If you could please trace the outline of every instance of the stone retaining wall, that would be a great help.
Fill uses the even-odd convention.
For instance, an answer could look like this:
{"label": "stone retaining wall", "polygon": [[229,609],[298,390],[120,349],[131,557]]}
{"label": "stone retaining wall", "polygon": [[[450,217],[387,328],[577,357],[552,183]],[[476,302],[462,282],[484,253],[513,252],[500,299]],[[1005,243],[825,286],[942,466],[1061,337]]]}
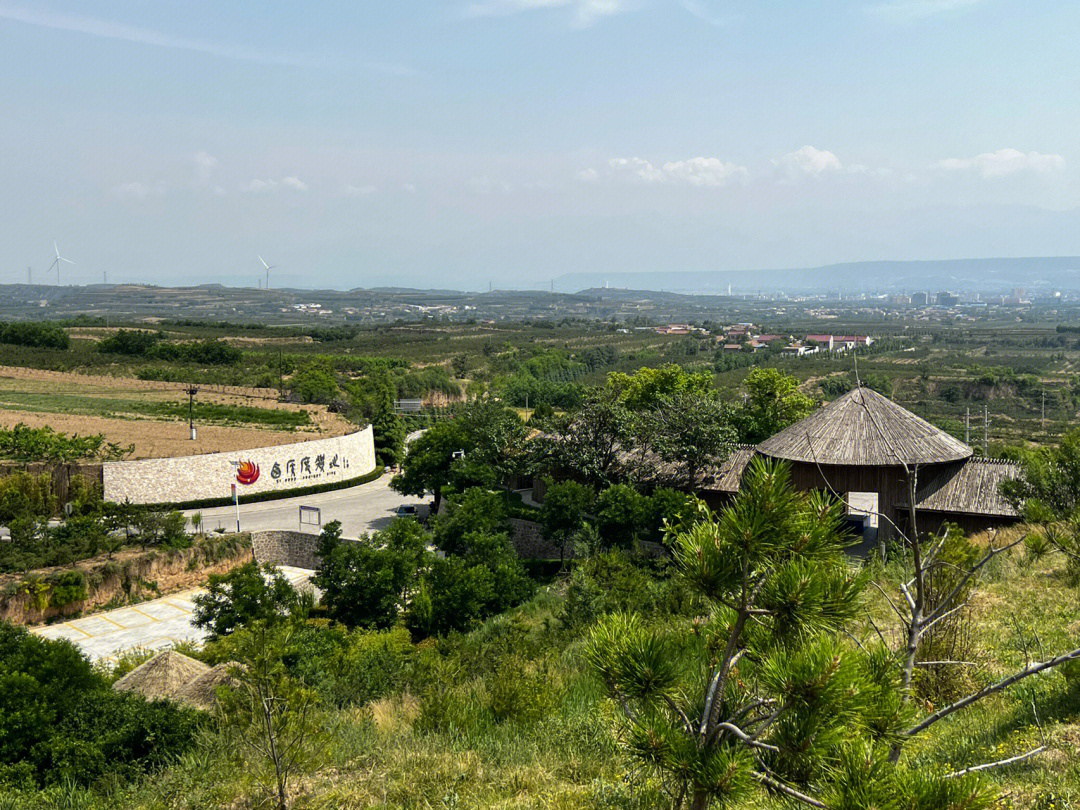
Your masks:
{"label": "stone retaining wall", "polygon": [[[527,559],[560,559],[563,555],[560,546],[544,538],[539,523],[517,518],[511,518],[510,522],[512,529],[511,540],[519,557]],[[573,549],[569,544],[565,551],[565,558],[571,558],[575,555]]]}
{"label": "stone retaining wall", "polygon": [[251,533],[253,552],[257,561],[261,564],[271,563],[279,566],[284,565],[313,570],[317,568],[319,560],[316,551],[320,535],[286,530],[256,532]]}
{"label": "stone retaining wall", "polygon": [[376,466],[372,427],[348,435],[243,451],[216,453],[176,458],[164,458],[104,463],[102,476],[105,500],[141,504],[180,503],[230,497],[232,485],[236,486],[241,496],[278,491],[285,495],[288,491],[361,477],[372,472]]}

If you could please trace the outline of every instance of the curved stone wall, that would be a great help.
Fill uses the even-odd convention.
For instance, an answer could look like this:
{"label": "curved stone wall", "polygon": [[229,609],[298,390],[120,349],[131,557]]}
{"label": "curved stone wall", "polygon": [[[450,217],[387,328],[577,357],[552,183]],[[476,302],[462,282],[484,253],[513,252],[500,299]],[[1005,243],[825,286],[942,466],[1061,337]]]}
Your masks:
{"label": "curved stone wall", "polygon": [[360,477],[374,471],[376,464],[372,427],[344,436],[248,450],[181,457],[103,463],[103,487],[105,500],[140,504],[175,503],[231,497],[234,484],[240,496],[275,491],[281,492]]}

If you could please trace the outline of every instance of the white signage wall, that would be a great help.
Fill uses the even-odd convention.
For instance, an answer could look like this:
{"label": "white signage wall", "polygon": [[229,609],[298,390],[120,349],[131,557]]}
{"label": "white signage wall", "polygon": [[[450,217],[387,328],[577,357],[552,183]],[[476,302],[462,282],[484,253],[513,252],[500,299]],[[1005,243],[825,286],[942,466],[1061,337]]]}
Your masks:
{"label": "white signage wall", "polygon": [[344,436],[248,450],[181,457],[103,463],[103,486],[105,499],[114,502],[149,503],[179,503],[199,500],[231,497],[234,483],[240,496],[273,491],[285,491],[357,478],[373,471],[376,465],[372,427]]}

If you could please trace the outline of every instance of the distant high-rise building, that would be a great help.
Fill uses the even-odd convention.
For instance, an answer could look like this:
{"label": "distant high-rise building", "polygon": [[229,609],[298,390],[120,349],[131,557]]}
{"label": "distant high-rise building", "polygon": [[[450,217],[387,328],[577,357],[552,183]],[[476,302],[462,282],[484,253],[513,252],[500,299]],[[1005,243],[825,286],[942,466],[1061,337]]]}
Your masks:
{"label": "distant high-rise building", "polygon": [[911,294],[910,301],[912,305],[920,306],[924,306],[928,304],[928,294],[925,292],[916,292]]}
{"label": "distant high-rise building", "polygon": [[959,302],[959,296],[947,291],[940,291],[936,296],[936,305],[941,306],[949,307],[956,306]]}

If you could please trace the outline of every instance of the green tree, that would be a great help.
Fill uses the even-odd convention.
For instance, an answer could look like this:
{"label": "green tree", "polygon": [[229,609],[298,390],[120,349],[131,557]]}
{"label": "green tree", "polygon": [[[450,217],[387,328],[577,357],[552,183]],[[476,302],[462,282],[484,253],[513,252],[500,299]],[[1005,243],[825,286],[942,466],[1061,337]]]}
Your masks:
{"label": "green tree", "polygon": [[417,582],[417,571],[426,558],[426,535],[416,521],[403,519],[394,521],[386,530],[356,541],[342,541],[340,534],[340,524],[337,520],[326,525],[320,537],[318,552],[322,565],[311,581],[323,591],[322,602],[331,617],[349,626],[386,629],[396,623]]}
{"label": "green tree", "polygon": [[434,559],[424,575],[420,589],[411,601],[406,618],[407,624],[414,633],[421,635],[438,635],[453,631],[466,631],[485,618],[503,611],[527,599],[533,592],[533,584],[523,568],[506,534],[475,531],[465,535],[459,552],[440,559]]}
{"label": "green tree", "polygon": [[737,435],[725,409],[713,395],[684,391],[661,397],[650,421],[655,426],[652,442],[658,456],[684,472],[686,486],[691,490],[695,490],[701,469],[708,465],[716,465],[723,461],[731,445],[735,443]]}
{"label": "green tree", "polygon": [[134,330],[120,329],[116,333],[101,340],[96,347],[99,352],[144,357],[150,354],[160,338],[159,334],[144,330]]}
{"label": "green tree", "polygon": [[774,368],[759,368],[751,369],[744,380],[742,386],[746,399],[742,406],[733,412],[733,420],[738,430],[740,441],[755,444],[809,415],[817,406],[814,400],[800,391],[797,379]]}
{"label": "green tree", "polygon": [[247,748],[256,755],[259,772],[265,772],[276,810],[288,810],[288,782],[304,767],[318,762],[317,747],[319,724],[316,715],[317,701],[315,692],[291,673],[284,663],[285,658],[294,654],[294,628],[280,623],[257,623],[238,632],[230,646],[239,663],[229,669],[233,684],[222,696],[221,711],[225,725],[235,730]]}
{"label": "green tree", "polygon": [[791,486],[786,465],[754,460],[735,502],[715,517],[704,507],[672,531],[671,543],[681,579],[707,609],[706,615],[692,624],[651,626],[636,614],[617,614],[601,621],[591,635],[586,655],[626,720],[622,738],[629,753],[663,780],[678,805],[701,810],[712,805],[734,806],[765,790],[816,807],[972,808],[989,806],[990,797],[973,786],[970,778],[943,779],[905,772],[889,764],[889,740],[901,731],[906,718],[897,671],[888,652],[877,648],[864,653],[843,644],[841,632],[857,611],[866,579],[847,563],[842,534],[842,506],[817,493],[797,493]]}
{"label": "green tree", "polygon": [[452,367],[455,377],[459,379],[464,378],[468,372],[469,366],[469,359],[467,354],[458,354],[452,360]]}
{"label": "green tree", "polygon": [[474,532],[497,533],[508,531],[507,512],[504,495],[477,487],[473,487],[465,491],[459,503],[449,503],[445,513],[432,518],[433,538],[438,548],[449,554],[466,554],[466,536]]}
{"label": "green tree", "polygon": [[401,419],[394,411],[396,393],[393,380],[388,369],[384,367],[377,367],[360,380],[346,384],[345,388],[349,397],[351,418],[360,423],[371,423],[378,463],[388,467],[400,464],[404,455],[406,431]]}
{"label": "green tree", "polygon": [[465,451],[466,437],[456,421],[439,422],[410,443],[402,467],[402,471],[391,480],[391,487],[402,494],[423,496],[430,491],[434,497],[434,513],[438,512],[442,497],[442,489],[451,481],[451,469],[458,455]]}
{"label": "green tree", "polygon": [[1021,475],[1015,479],[1004,481],[1001,486],[1003,494],[1019,509],[1031,519],[1066,518],[1076,514],[1080,503],[1080,429],[1073,429],[1064,434],[1057,445],[1021,451]]}
{"label": "green tree", "polygon": [[195,596],[194,626],[209,629],[212,638],[219,638],[256,621],[273,622],[289,615],[303,615],[305,603],[297,591],[275,566],[268,564],[261,567],[253,561],[222,575],[210,574],[206,593]]}
{"label": "green tree", "polygon": [[559,544],[562,556],[565,557],[566,546],[582,527],[590,510],[593,508],[595,497],[593,490],[588,486],[569,480],[550,484],[547,489],[540,512],[540,521],[545,537]]}
{"label": "green tree", "polygon": [[78,649],[69,641],[44,639],[10,623],[0,622],[0,771],[11,777],[41,784],[68,782],[86,785],[111,774],[122,779],[134,778],[166,762],[190,746],[198,723],[197,713],[163,701],[149,703],[140,695],[114,692],[107,677],[96,671]]}
{"label": "green tree", "polygon": [[555,426],[556,435],[544,442],[533,442],[533,451],[542,457],[540,463],[554,468],[597,486],[604,486],[615,482],[620,462],[620,454],[630,446],[632,439],[633,413],[615,396],[607,391],[591,391],[580,409]]}
{"label": "green tree", "polygon": [[639,493],[631,486],[624,484],[617,484],[602,490],[596,500],[595,509],[599,534],[605,547],[612,548],[631,548],[649,522],[649,499]]}
{"label": "green tree", "polygon": [[623,405],[634,411],[650,410],[659,406],[663,398],[679,394],[708,395],[712,390],[712,376],[707,372],[688,372],[677,364],[671,363],[657,368],[642,367],[631,375],[619,372],[612,372],[607,378],[607,389],[614,394]]}
{"label": "green tree", "polygon": [[305,403],[319,403],[326,404],[331,402],[339,395],[339,389],[336,377],[333,370],[326,361],[312,361],[299,369],[292,377],[289,382],[291,392],[294,397]]}

